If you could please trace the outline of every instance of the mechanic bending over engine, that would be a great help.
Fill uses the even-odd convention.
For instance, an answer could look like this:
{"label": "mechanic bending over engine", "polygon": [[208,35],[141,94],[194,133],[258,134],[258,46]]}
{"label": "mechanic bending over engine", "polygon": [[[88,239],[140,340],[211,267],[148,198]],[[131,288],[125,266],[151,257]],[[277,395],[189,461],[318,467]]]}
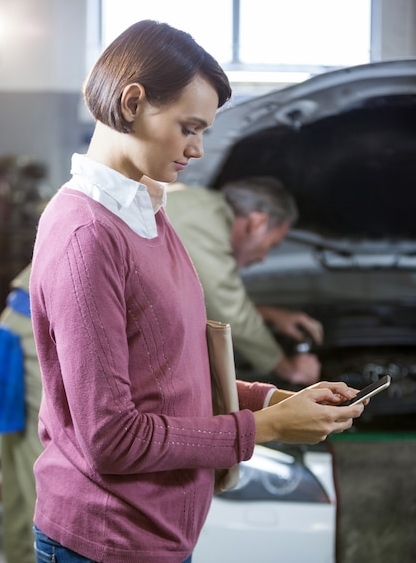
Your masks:
{"label": "mechanic bending over engine", "polygon": [[294,199],[275,177],[257,176],[227,183],[218,191],[175,183],[168,186],[167,213],[193,261],[204,290],[208,318],[230,323],[236,351],[251,364],[256,371],[256,377],[272,373],[278,378],[281,387],[283,381],[302,386],[318,382],[320,375],[320,363],[315,354],[299,354],[292,357],[287,357],[267,324],[271,325],[277,332],[301,341],[305,336],[303,328],[317,344],[322,344],[323,330],[321,323],[304,313],[275,307],[257,306],[251,301],[239,272],[240,268],[264,260],[270,249],[280,244],[297,219],[298,211]]}

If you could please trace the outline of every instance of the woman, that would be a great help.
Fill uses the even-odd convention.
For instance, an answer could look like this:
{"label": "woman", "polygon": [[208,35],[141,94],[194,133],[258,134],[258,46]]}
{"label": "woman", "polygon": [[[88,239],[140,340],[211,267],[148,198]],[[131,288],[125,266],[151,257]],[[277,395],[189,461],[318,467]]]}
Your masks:
{"label": "woman", "polygon": [[44,395],[40,411],[40,436],[45,449],[35,464],[37,503],[34,521],[38,561],[89,561],[115,563],[181,563],[189,560],[211,502],[215,468],[226,468],[251,457],[255,442],[277,439],[310,444],[349,427],[363,407],[336,408],[331,405],[356,394],[343,384],[323,384],[290,397],[269,385],[239,383],[240,412],[224,416],[212,416],[209,370],[205,332],[206,320],[203,294],[192,264],[164,212],[165,192],[157,183],[141,184],[144,175],[164,183],[172,182],[191,159],[203,156],[202,133],[212,125],[216,112],[231,96],[228,80],[218,64],[188,34],[161,23],[143,20],[127,29],[101,54],[84,87],[85,100],[97,124],[86,156],[73,155],[72,178],[51,200],[40,220],[31,274],[31,301],[34,330],[43,377]]}

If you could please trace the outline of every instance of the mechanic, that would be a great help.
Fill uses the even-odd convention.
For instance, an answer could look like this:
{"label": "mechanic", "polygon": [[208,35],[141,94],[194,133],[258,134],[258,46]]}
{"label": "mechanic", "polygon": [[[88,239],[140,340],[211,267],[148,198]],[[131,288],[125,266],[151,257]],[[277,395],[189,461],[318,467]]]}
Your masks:
{"label": "mechanic", "polygon": [[[28,289],[30,272],[29,265],[11,283],[11,291],[7,299],[7,305],[0,317],[1,329],[9,330],[18,339],[23,357],[24,384],[22,390],[24,406],[23,425],[19,430],[8,431],[1,434],[2,503],[3,509],[2,517],[4,549],[7,563],[35,563],[35,555],[33,547],[33,517],[36,499],[35,482],[33,471],[33,464],[43,449],[38,434],[38,413],[41,400],[42,388],[40,369],[37,357],[30,316],[29,297]],[[10,400],[11,396],[16,400],[16,393],[5,393],[0,409],[0,419],[5,411],[12,409],[15,413],[18,409],[16,404],[5,406],[3,400]],[[10,363],[3,358],[2,368]],[[12,380],[9,385],[15,385]]]}
{"label": "mechanic", "polygon": [[318,344],[322,344],[323,328],[320,322],[301,312],[280,308],[255,305],[250,298],[238,269],[264,260],[269,250],[282,242],[290,228],[297,221],[298,213],[295,201],[279,180],[268,176],[257,176],[228,183],[219,191],[176,183],[168,186],[167,212],[170,220],[181,238],[193,261],[204,290],[208,318],[230,323],[235,350],[252,365],[256,372],[256,377],[274,373],[282,387],[283,382],[303,386],[318,382],[320,375],[320,364],[316,355],[310,353],[287,356],[269,327],[298,341],[305,339],[305,332]]}

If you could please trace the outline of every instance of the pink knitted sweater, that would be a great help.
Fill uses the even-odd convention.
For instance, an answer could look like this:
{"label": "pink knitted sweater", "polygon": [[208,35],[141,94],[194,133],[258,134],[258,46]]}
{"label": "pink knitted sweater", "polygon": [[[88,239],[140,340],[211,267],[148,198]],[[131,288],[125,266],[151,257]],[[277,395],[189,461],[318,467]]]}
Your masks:
{"label": "pink knitted sweater", "polygon": [[[254,447],[254,420],[250,410],[244,409],[233,415],[212,417],[205,329],[206,317],[201,287],[187,254],[168,221],[162,208],[156,215],[158,237],[149,240],[138,236],[119,218],[86,195],[64,187],[53,198],[41,218],[35,248],[30,286],[32,317],[43,378],[44,394],[40,412],[40,434],[45,450],[35,464],[37,499],[35,523],[48,536],[88,558],[109,563],[181,563],[191,553],[207,514],[213,491],[213,469],[231,466],[251,457]],[[270,386],[242,384],[240,388],[243,408],[260,409]]]}

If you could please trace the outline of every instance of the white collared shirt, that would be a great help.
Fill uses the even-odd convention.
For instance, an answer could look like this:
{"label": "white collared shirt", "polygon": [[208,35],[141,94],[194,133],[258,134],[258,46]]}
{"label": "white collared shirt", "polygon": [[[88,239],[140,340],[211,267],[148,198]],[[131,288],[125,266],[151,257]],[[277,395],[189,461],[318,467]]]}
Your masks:
{"label": "white collared shirt", "polygon": [[166,206],[166,190],[161,184],[160,197],[152,198],[149,193],[148,189],[145,185],[130,179],[116,171],[83,155],[75,153],[72,157],[72,163],[71,170],[72,178],[65,186],[82,192],[101,204],[124,221],[131,229],[143,238],[152,239],[158,235],[155,214],[160,208]]}

